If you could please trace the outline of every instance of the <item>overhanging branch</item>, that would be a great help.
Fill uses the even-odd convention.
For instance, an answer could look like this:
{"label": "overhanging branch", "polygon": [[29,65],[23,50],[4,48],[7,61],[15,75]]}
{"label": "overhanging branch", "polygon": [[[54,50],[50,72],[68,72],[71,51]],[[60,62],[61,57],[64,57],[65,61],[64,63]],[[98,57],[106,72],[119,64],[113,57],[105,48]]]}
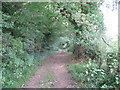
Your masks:
{"label": "overhanging branch", "polygon": [[110,47],[112,47],[104,40],[106,39],[102,38],[103,42],[106,44]]}

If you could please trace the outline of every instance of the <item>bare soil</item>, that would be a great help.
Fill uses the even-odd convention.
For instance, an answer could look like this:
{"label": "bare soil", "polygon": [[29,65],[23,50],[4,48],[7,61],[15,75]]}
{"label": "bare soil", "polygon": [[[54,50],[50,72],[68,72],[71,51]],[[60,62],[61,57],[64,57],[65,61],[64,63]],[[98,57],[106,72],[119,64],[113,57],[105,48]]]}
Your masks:
{"label": "bare soil", "polygon": [[58,53],[59,54],[54,54],[56,55],[46,57],[46,58],[43,64],[39,68],[36,72],[34,76],[28,80],[24,86],[21,88],[75,88],[76,86],[73,82],[73,81],[70,75],[67,70],[66,66],[69,64],[71,57],[71,55],[70,54],[66,54]]}

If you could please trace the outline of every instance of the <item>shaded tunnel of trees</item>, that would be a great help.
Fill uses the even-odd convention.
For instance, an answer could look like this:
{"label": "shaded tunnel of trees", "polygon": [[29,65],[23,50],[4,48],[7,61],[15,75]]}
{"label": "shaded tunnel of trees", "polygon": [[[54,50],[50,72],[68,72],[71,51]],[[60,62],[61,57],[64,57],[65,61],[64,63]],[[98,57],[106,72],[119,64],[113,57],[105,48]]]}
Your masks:
{"label": "shaded tunnel of trees", "polygon": [[[110,40],[105,35],[106,28],[103,21],[104,19],[102,11],[99,9],[103,2],[102,0],[98,2],[53,2],[38,2],[40,3],[34,2],[2,2],[1,5],[0,11],[2,18],[0,25],[2,29],[1,33],[2,41],[2,47],[1,51],[2,61],[2,75],[1,82],[4,88],[9,88],[20,87],[20,84],[18,84],[18,81],[24,82],[23,79],[28,74],[37,66],[41,63],[45,56],[54,54],[60,51],[58,49],[66,49],[66,53],[70,53],[74,55],[72,60],[76,60],[80,61],[83,60],[84,64],[73,65],[69,65],[69,69],[72,74],[76,73],[77,76],[73,75],[74,79],[79,79],[81,83],[84,83],[83,87],[88,87],[111,88],[120,87],[120,77],[119,73],[120,69],[119,70],[118,52],[117,41],[109,42]],[[83,71],[80,71],[80,68],[84,68]],[[64,48],[63,46],[66,44]]]}

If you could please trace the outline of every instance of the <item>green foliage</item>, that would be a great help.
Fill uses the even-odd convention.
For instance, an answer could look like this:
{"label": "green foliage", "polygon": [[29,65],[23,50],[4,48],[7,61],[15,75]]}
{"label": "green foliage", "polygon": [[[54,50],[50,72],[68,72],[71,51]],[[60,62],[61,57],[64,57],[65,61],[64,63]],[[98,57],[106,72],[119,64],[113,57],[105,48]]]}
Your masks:
{"label": "green foliage", "polygon": [[81,63],[79,64],[70,65],[69,64],[68,69],[77,83],[79,84],[79,87],[83,88],[87,88],[85,87],[90,88],[114,88],[119,87],[120,83],[120,75],[114,72],[109,73],[105,71],[107,70],[102,68],[100,69],[99,69],[97,64],[95,63]]}
{"label": "green foliage", "polygon": [[18,38],[14,39],[10,34],[6,33],[7,34],[3,34],[3,42],[2,53],[3,51],[2,57],[3,55],[2,61],[3,73],[2,73],[4,81],[3,79],[3,87],[12,87],[13,85],[13,83],[17,82],[15,81],[22,77],[23,73],[23,72],[28,66],[32,66],[33,63],[30,61],[33,61],[34,58],[31,56],[30,58],[30,54],[27,58],[24,57],[25,53],[23,50],[23,43],[22,43],[20,38]]}
{"label": "green foliage", "polygon": [[[51,4],[47,3],[16,3],[8,2],[10,3],[4,2],[3,1],[2,7],[3,5],[2,14],[2,28],[3,32],[2,37],[3,44],[1,52],[2,52],[2,76],[1,81],[3,85],[4,88],[10,88],[19,87],[29,78],[25,78],[26,76],[30,77],[31,72],[31,70],[35,69],[38,64],[41,63],[41,59],[44,59],[45,56],[53,54],[51,51],[47,51],[46,53],[46,47],[48,47],[48,48],[47,49],[51,50],[54,48],[49,48],[50,44],[51,45],[54,43],[52,39],[56,39],[55,37],[57,36],[58,38],[59,34],[57,34],[61,28],[62,25],[59,24],[62,22],[58,22],[56,19],[55,21],[56,13],[53,12],[51,8],[52,8]],[[26,74],[30,74],[28,75]],[[20,85],[19,83],[20,81]]]}
{"label": "green foliage", "polygon": [[70,48],[73,47],[76,43],[79,46],[84,46],[85,50],[84,52],[85,56],[90,58],[95,59],[100,58],[102,52],[101,50],[101,46],[102,42],[101,38],[104,37],[105,25],[104,27],[103,19],[103,15],[99,8],[102,3],[102,1],[98,1],[100,2],[82,2],[66,3],[62,3],[62,2],[57,4],[56,8],[59,12],[65,18],[65,22],[68,22],[67,27],[67,28],[72,27],[72,28],[67,30],[72,33],[67,35],[72,43],[70,46],[69,50],[70,51],[75,51],[71,49]]}
{"label": "green foliage", "polygon": [[[32,73],[29,71],[31,71],[30,69],[34,70],[32,69],[34,68],[35,70],[35,66],[38,66],[36,65],[40,63],[38,62],[42,63],[38,60],[43,59],[45,58],[41,58],[46,56],[39,57],[35,57],[37,56],[35,55],[28,54],[25,50],[24,52],[23,46],[23,43],[22,43],[20,38],[18,38],[14,39],[10,34],[6,33],[7,34],[3,34],[3,40],[2,55],[2,73],[3,71],[2,76],[3,76],[2,79],[2,83],[4,88],[10,87],[8,88],[16,87],[20,87],[19,85],[23,84],[23,82],[20,83],[22,84],[18,84],[19,82],[17,81],[21,81],[23,77],[24,78],[27,74],[28,73]],[[49,53],[48,53],[49,56],[51,54]],[[41,54],[37,55],[38,56]],[[17,83],[18,85],[15,84]],[[45,53],[47,54],[47,52]],[[25,79],[26,81],[26,78]]]}
{"label": "green foliage", "polygon": [[[72,73],[72,75],[76,80],[80,82],[80,84],[84,84],[81,86],[86,87],[95,87],[104,88],[117,87],[119,86],[118,79],[115,78],[119,78],[118,74],[119,70],[119,64],[117,58],[117,46],[116,42],[114,42],[108,43],[110,44],[110,48],[103,40],[104,37],[107,42],[112,40],[107,40],[107,38],[105,36],[105,29],[106,31],[103,21],[103,15],[99,8],[102,3],[102,1],[98,2],[88,2],[70,3],[58,3],[58,8],[57,8],[63,17],[67,19],[66,22],[69,21],[68,26],[71,27],[69,26],[75,27],[69,30],[73,30],[72,35],[73,36],[69,38],[74,41],[72,43],[70,46],[69,51],[75,51],[73,50],[72,50],[74,45],[76,44],[79,46],[84,46],[85,49],[83,53],[84,53],[86,59],[86,63],[87,62],[91,61],[91,63],[94,63],[95,60],[96,64],[94,65],[98,67],[92,67],[90,63],[90,65],[85,63],[86,64],[82,64],[70,65],[69,69]],[[80,51],[77,53],[80,54]],[[114,43],[114,45],[112,44]],[[78,47],[77,49],[79,49]],[[78,57],[77,59],[79,59]],[[109,76],[108,74],[109,72]],[[69,24],[70,23],[72,24]],[[90,60],[87,60],[88,59]]]}
{"label": "green foliage", "polygon": [[[2,70],[3,74],[2,81],[3,87],[9,88],[10,87],[20,87],[20,83],[19,85],[17,81],[21,81],[22,86],[22,81],[25,82],[25,76],[33,70],[38,62],[42,62],[39,60],[48,55],[51,55],[51,52],[60,50],[58,48],[63,48],[68,49],[69,52],[73,52],[74,50],[73,46],[76,44],[79,46],[84,46],[85,50],[84,52],[86,60],[86,63],[78,64],[69,66],[69,69],[75,79],[81,82],[80,86],[85,87],[113,88],[118,87],[120,83],[119,78],[118,72],[119,68],[118,66],[119,64],[117,58],[117,53],[118,49],[116,48],[117,42],[112,43],[110,49],[101,38],[105,38],[104,32],[105,28],[103,21],[103,15],[99,8],[103,1],[97,2],[82,2],[64,3],[58,2],[60,3],[54,3],[44,2],[40,3],[32,2],[21,3],[9,2],[2,2],[2,11],[0,11],[2,18],[2,24],[0,24],[0,28],[2,28],[3,45],[1,50],[2,54]],[[108,64],[103,65],[103,61]],[[64,43],[64,46],[60,45]],[[111,40],[106,40],[109,41]]]}
{"label": "green foliage", "polygon": [[[117,41],[114,41],[114,44],[113,42],[109,42],[109,43],[111,46],[112,47],[108,47],[108,46],[104,44],[104,42],[98,44],[101,46],[99,49],[102,53],[98,53],[102,56],[96,59],[89,59],[87,56],[86,61],[86,62],[73,65],[69,65],[68,69],[71,73],[76,82],[78,83],[80,87],[87,88],[85,87],[92,88],[116,88],[120,86],[120,80],[119,67],[118,52],[118,48],[116,47],[117,45]],[[92,54],[97,51],[95,50],[92,51],[94,52],[90,51],[89,53],[86,54]],[[91,47],[90,49],[96,48],[89,46]],[[97,59],[101,59],[99,60]],[[101,61],[101,65],[100,63]]]}

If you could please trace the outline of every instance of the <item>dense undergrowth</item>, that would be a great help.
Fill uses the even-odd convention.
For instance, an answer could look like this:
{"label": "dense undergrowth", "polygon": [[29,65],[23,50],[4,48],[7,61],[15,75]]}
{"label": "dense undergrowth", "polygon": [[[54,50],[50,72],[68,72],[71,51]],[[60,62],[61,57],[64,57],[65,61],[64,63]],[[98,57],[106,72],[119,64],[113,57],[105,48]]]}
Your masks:
{"label": "dense undergrowth", "polygon": [[[71,74],[75,82],[76,83],[77,83],[79,88],[119,88],[120,86],[120,82],[119,63],[120,65],[118,54],[118,41],[108,41],[111,46],[109,47],[110,46],[105,46],[100,48],[100,51],[103,51],[103,53],[100,57],[102,58],[97,58],[91,59],[93,58],[88,57],[88,54],[84,54],[86,55],[85,60],[86,61],[75,63],[77,64],[71,64],[68,66],[68,70]],[[94,53],[90,53],[93,55],[94,55]],[[104,45],[103,43],[102,46]],[[94,48],[95,50],[95,47]]]}
{"label": "dense undergrowth", "polygon": [[100,68],[99,68],[97,63],[89,62],[90,61],[86,62],[74,64],[70,64],[68,67],[68,70],[71,74],[73,78],[78,85],[79,88],[118,88],[120,85],[120,77],[119,73],[116,72],[116,68],[118,64],[116,63],[118,63],[116,59],[115,61],[112,62],[115,62],[110,64],[112,64],[111,67],[112,67],[110,72],[108,72],[106,65],[104,65]]}
{"label": "dense undergrowth", "polygon": [[23,43],[21,42],[20,38],[15,38],[17,39],[12,38],[12,36],[7,33],[6,35],[5,33],[2,39],[3,39],[3,49],[2,53],[3,56],[2,61],[3,59],[2,64],[2,83],[4,88],[14,88],[21,87],[21,85],[23,85],[26,81],[27,80],[34,74],[37,68],[41,63],[42,65],[42,61],[46,58],[44,57],[51,55],[55,53],[55,51],[50,51],[44,50],[44,52],[35,52],[29,53],[25,51],[24,51],[23,47]]}

